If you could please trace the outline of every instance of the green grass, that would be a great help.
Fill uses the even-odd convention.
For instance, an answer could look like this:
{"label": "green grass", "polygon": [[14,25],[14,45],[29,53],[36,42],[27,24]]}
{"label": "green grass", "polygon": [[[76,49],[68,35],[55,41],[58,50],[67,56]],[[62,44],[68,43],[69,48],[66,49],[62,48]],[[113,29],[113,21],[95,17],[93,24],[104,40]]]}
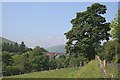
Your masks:
{"label": "green grass", "polygon": [[110,65],[112,66],[107,66],[106,69],[106,71],[108,75],[108,77],[113,78],[118,78],[118,68],[114,67],[116,66]]}
{"label": "green grass", "polygon": [[83,67],[79,70],[78,71],[76,77],[85,78],[103,78],[103,76],[100,69],[98,65],[98,61],[96,60],[94,60],[92,61],[85,66]]}
{"label": "green grass", "polygon": [[18,75],[7,77],[4,78],[103,78],[99,67],[98,64],[99,63],[95,60],[92,61],[84,66],[85,67],[79,68],[67,68],[55,70],[44,71],[40,72],[34,72],[27,74]]}
{"label": "green grass", "polygon": [[22,77],[27,78],[47,78],[45,77],[50,78],[69,78],[67,77],[71,78],[70,77],[72,78],[71,74],[72,75],[71,73],[73,73],[77,71],[78,70],[80,69],[78,68],[63,68],[65,69],[52,70],[39,72],[35,72],[27,74],[20,75],[12,76],[8,77],[11,78],[24,78]]}

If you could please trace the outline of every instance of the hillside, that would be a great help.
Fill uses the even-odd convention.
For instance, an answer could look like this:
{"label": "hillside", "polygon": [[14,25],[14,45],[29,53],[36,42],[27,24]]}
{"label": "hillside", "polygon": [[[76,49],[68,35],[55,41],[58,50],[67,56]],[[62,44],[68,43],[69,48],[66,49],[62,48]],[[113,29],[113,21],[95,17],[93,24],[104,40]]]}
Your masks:
{"label": "hillside", "polygon": [[[2,37],[0,37],[0,50],[2,46],[2,42],[3,43],[15,44],[15,41],[10,40]],[[26,48],[28,48],[27,45]],[[20,45],[19,43],[18,45]]]}
{"label": "hillside", "polygon": [[0,43],[1,44],[5,42],[6,43],[14,44],[15,42],[2,37],[0,37],[0,40],[1,40],[3,41],[0,41]]}
{"label": "hillside", "polygon": [[65,53],[65,45],[57,45],[55,46],[54,46],[46,48],[45,49],[50,52],[56,52],[61,53]]}
{"label": "hillside", "polygon": [[[92,61],[84,66],[85,67],[77,68],[65,68],[56,70],[52,70],[39,72],[35,72],[26,74],[13,76],[7,77],[5,78],[103,78],[102,74],[98,65],[98,61],[96,60],[94,60]],[[3,80],[5,80],[4,78]]]}
{"label": "hillside", "polygon": [[2,43],[5,43],[3,42],[7,43],[14,44],[15,42],[2,37],[0,37],[0,51],[2,48]]}

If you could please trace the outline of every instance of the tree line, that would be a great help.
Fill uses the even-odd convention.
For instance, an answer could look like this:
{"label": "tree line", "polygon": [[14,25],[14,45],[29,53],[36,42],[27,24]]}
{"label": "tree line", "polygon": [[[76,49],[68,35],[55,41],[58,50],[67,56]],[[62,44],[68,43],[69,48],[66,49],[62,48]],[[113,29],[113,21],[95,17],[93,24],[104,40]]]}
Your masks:
{"label": "tree line", "polygon": [[[79,64],[79,62],[84,59],[82,57],[78,59],[77,59],[73,57],[71,59],[63,55],[59,56],[59,57],[54,59],[50,59],[48,55],[47,57],[45,54],[45,52],[49,52],[48,51],[41,47],[37,46],[35,48],[31,49],[32,48],[27,48],[25,44],[24,43],[23,41],[21,44],[18,44],[16,43],[11,45],[13,45],[13,47],[11,48],[10,47],[11,44],[8,43],[3,43],[3,49],[1,55],[2,53],[2,70],[3,76],[19,75],[22,74],[38,71],[50,70],[62,68],[73,67],[77,67],[81,66]],[[23,47],[22,48],[24,49],[21,49],[21,46],[25,46]],[[16,45],[17,44],[17,47],[18,48],[13,48],[16,47]],[[11,50],[9,49],[13,49]]]}
{"label": "tree line", "polygon": [[18,53],[14,52],[4,51],[2,53],[2,64],[3,68],[2,71],[4,76],[8,76],[13,75],[21,74],[30,72],[35,71],[45,70],[48,69],[48,62],[49,58],[43,54],[43,51],[45,51],[44,49],[39,47],[39,46],[35,47],[33,50],[27,51],[23,53],[20,52],[20,55],[18,50]]}
{"label": "tree line", "polygon": [[31,48],[27,48],[27,46],[23,43],[25,42],[21,42],[21,44],[18,44],[16,41],[14,44],[4,43],[6,42],[2,43],[2,51],[5,51],[19,53],[23,53],[27,51],[32,50]]}

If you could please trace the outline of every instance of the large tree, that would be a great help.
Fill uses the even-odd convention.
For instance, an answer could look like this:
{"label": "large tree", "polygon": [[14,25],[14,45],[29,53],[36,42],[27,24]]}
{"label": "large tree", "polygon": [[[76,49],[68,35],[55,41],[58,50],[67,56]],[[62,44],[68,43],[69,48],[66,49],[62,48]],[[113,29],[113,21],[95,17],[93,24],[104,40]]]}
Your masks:
{"label": "large tree", "polygon": [[66,33],[65,34],[68,41],[67,40],[66,47],[66,53],[73,54],[75,54],[77,58],[78,54],[86,57],[90,60],[95,58],[96,50],[94,49],[96,49],[98,45],[100,45],[102,40],[109,40],[109,36],[108,31],[110,30],[109,26],[109,22],[108,24],[105,19],[102,15],[105,14],[107,9],[106,6],[98,3],[96,3],[94,4],[89,7],[87,7],[87,10],[83,12],[77,12],[76,16],[75,18],[71,20],[71,24],[73,25],[72,29]]}

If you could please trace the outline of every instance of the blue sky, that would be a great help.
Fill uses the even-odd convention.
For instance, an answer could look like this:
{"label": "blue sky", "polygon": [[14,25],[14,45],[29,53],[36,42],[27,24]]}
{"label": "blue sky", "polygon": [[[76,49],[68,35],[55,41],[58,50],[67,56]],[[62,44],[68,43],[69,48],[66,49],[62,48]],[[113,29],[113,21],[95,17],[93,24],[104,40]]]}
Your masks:
{"label": "blue sky", "polygon": [[[86,10],[86,8],[92,4],[94,3],[86,2],[49,2],[51,3],[43,2],[10,2],[6,3],[2,3],[2,36],[11,40],[16,41],[19,43],[22,41],[24,41],[28,47],[34,47],[37,45],[44,47],[47,47],[56,45],[65,44],[66,40],[64,34],[66,32],[70,30],[72,26],[70,22],[72,18],[74,18],[76,14],[76,12],[81,12]],[[108,10],[107,11],[106,15],[103,16],[105,16],[107,21],[109,22],[109,21],[113,20],[113,19],[117,13],[118,8],[118,4],[114,2],[107,2],[103,3],[103,2],[101,3],[106,5]]]}

